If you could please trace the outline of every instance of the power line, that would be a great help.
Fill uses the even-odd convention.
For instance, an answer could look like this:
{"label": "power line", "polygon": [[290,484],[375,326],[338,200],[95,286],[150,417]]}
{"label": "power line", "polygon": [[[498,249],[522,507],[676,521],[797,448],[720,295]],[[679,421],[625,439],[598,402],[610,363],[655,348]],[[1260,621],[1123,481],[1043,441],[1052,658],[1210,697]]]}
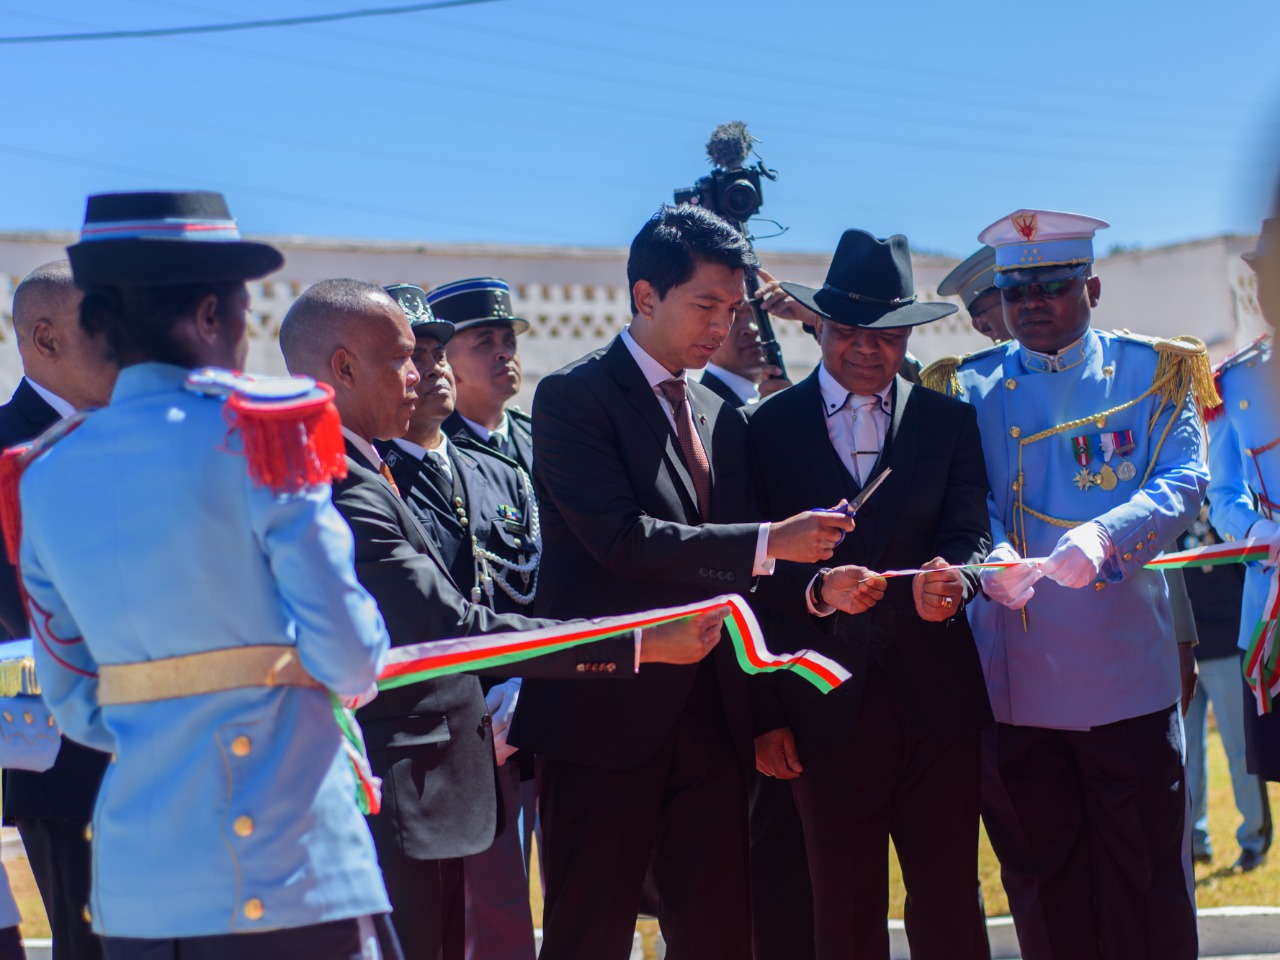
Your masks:
{"label": "power line", "polygon": [[7,45],[162,37],[284,27],[402,14],[486,3],[495,0],[435,0],[431,2],[391,7],[373,8],[285,18],[177,27],[78,33],[0,37],[0,44]]}

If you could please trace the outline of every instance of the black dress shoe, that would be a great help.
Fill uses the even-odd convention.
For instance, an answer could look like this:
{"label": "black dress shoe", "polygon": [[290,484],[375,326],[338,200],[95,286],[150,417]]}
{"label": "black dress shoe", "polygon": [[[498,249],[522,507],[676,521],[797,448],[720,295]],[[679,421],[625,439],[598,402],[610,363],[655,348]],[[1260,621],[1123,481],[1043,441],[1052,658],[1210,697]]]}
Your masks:
{"label": "black dress shoe", "polygon": [[1244,850],[1232,867],[1233,872],[1244,873],[1250,872],[1264,865],[1267,860],[1267,853]]}

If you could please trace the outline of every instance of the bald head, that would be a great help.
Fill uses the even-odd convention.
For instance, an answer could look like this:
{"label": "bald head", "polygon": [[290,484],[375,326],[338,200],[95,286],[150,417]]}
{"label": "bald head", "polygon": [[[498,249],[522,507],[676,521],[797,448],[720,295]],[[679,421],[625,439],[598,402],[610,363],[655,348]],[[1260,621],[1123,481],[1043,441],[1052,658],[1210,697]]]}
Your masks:
{"label": "bald head", "polygon": [[82,294],[75,286],[68,260],[59,260],[39,266],[24,278],[15,291],[13,302],[13,322],[25,376],[80,409],[105,405],[109,400],[117,371],[101,336],[88,336],[80,325],[79,312]]}
{"label": "bald head", "polygon": [[390,439],[404,435],[416,403],[415,389],[419,376],[412,363],[414,336],[408,320],[395,300],[379,286],[352,278],[320,281],[305,290],[288,310],[280,329],[280,345],[290,374],[310,376],[335,388],[335,400],[344,425],[366,439]]}

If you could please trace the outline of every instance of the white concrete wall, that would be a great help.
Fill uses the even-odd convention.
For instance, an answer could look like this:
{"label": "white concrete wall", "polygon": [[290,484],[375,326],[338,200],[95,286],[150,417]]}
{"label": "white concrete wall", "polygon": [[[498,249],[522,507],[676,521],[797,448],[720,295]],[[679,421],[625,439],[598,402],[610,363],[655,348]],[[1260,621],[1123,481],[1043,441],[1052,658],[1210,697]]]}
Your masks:
{"label": "white concrete wall", "polygon": [[[361,241],[266,238],[283,250],[287,264],[277,276],[251,285],[254,321],[251,327],[250,369],[267,373],[285,372],[277,344],[278,326],[294,297],[309,284],[328,277],[351,276],[383,284],[411,281],[427,287],[470,276],[497,275],[512,284],[517,313],[531,320],[533,327],[519,342],[527,381],[517,401],[528,407],[537,378],[608,342],[630,318],[625,273],[626,249],[616,248],[409,245]],[[1094,320],[1099,328],[1127,328],[1154,335],[1193,334],[1207,341],[1217,359],[1261,332],[1250,272],[1238,255],[1254,245],[1251,237],[1219,237],[1153,250],[1119,254],[1100,261],[1096,270],[1103,279],[1103,295]],[[10,313],[13,289],[22,276],[40,264],[65,256],[65,246],[76,239],[71,234],[0,233],[0,400],[12,391],[20,375]],[[956,315],[914,330],[909,349],[923,361],[982,348],[988,342],[970,328],[963,309]],[[830,254],[773,254],[761,252],[766,269],[782,278],[818,287],[824,279]],[[793,380],[807,374],[820,359],[816,345],[796,324],[780,320],[775,325]],[[917,256],[913,263],[917,290],[924,301],[937,299],[932,291],[957,261],[945,257]]]}

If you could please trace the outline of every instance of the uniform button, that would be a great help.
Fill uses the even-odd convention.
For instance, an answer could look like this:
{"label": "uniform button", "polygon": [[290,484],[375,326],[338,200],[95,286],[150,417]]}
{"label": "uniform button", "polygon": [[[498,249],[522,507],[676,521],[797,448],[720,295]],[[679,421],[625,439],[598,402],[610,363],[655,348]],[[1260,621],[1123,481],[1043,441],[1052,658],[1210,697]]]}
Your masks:
{"label": "uniform button", "polygon": [[723,581],[726,579],[727,575],[725,571],[718,571],[717,575],[717,579]]}
{"label": "uniform button", "polygon": [[82,911],[82,917],[85,923],[90,924],[92,923],[91,913],[87,904]]}
{"label": "uniform button", "polygon": [[1239,401],[1239,408],[1242,410],[1246,410],[1249,408],[1250,404],[1248,399],[1243,399]]}
{"label": "uniform button", "polygon": [[1005,381],[1005,385],[1006,389],[1010,390],[1014,390],[1017,385],[1016,379],[1010,378]]}
{"label": "uniform button", "polygon": [[708,575],[707,568],[699,568],[699,575],[704,577]]}
{"label": "uniform button", "polygon": [[582,663],[576,664],[576,672],[582,673],[586,671],[586,665]]}
{"label": "uniform button", "polygon": [[1016,480],[1012,482],[1012,490],[1017,493],[1021,486],[1019,481]]}
{"label": "uniform button", "polygon": [[1147,537],[1148,541],[1155,541],[1156,535],[1154,531],[1148,533]]}
{"label": "uniform button", "polygon": [[1145,545],[1142,541],[1135,544],[1134,550],[1141,551],[1144,549]]}
{"label": "uniform button", "polygon": [[265,912],[265,908],[263,902],[258,898],[250,898],[245,903],[243,909],[245,917],[250,920],[258,920],[262,918]]}
{"label": "uniform button", "polygon": [[611,673],[616,672],[616,663],[610,661],[606,666],[606,672]]}
{"label": "uniform button", "polygon": [[13,715],[8,711],[4,711],[2,715],[5,721],[5,722],[12,723],[13,721]]}
{"label": "uniform button", "polygon": [[1106,582],[1099,581],[1094,584],[1095,591],[1100,591],[1104,589],[1106,585]]}
{"label": "uniform button", "polygon": [[1109,365],[1102,368],[1102,373],[1104,377],[1111,377],[1114,373],[1114,367]]}
{"label": "uniform button", "polygon": [[1021,431],[1018,426],[1012,426],[1009,431],[1010,436],[1016,439],[1020,437]]}
{"label": "uniform button", "polygon": [[232,753],[238,757],[244,757],[250,754],[251,750],[251,739],[244,735],[239,735],[233,739],[231,746]]}
{"label": "uniform button", "polygon": [[92,842],[93,833],[92,824],[86,824],[84,831],[84,838],[86,842]]}
{"label": "uniform button", "polygon": [[521,538],[514,538],[513,543],[516,548],[521,547]]}
{"label": "uniform button", "polygon": [[237,836],[244,838],[251,836],[254,831],[254,822],[250,816],[242,815],[235,819],[233,825],[233,829]]}
{"label": "uniform button", "polygon": [[729,571],[726,578],[729,581],[733,581],[735,578],[735,572]]}
{"label": "uniform button", "polygon": [[51,728],[55,727],[56,723],[53,717],[51,715],[47,720],[47,726]]}
{"label": "uniform button", "polygon": [[23,713],[23,717],[26,724],[30,726],[33,722],[33,715],[28,711]]}
{"label": "uniform button", "polygon": [[1123,554],[1123,560],[1127,562],[1131,560],[1134,554],[1131,553],[1127,552]]}

